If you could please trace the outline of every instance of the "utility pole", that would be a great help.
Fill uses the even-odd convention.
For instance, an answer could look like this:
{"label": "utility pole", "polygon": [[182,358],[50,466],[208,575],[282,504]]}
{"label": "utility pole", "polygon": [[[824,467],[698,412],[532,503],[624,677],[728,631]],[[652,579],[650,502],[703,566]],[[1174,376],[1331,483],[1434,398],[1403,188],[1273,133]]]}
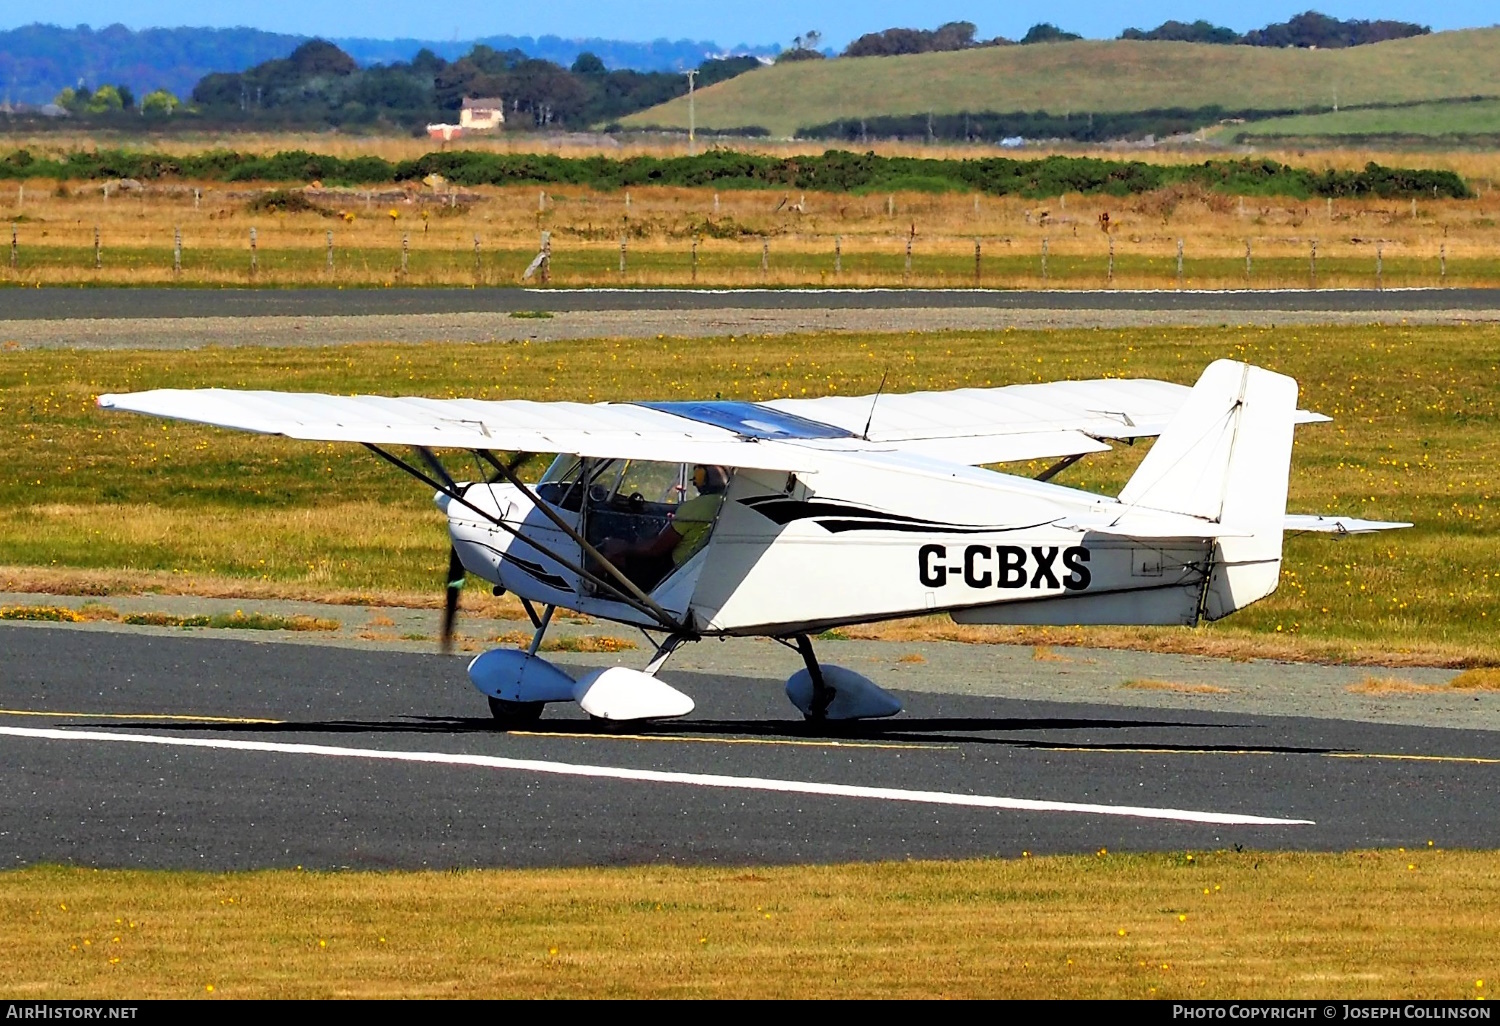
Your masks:
{"label": "utility pole", "polygon": [[689,88],[688,94],[689,120],[689,156],[695,156],[695,103],[694,88],[697,69],[691,69],[686,72]]}

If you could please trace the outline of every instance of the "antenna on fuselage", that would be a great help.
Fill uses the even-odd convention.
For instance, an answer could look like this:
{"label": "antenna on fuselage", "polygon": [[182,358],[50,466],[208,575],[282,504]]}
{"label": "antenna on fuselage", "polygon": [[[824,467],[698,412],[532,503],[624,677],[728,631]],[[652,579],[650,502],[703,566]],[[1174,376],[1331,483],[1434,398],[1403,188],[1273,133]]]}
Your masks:
{"label": "antenna on fuselage", "polygon": [[888,371],[883,373],[881,382],[873,399],[869,415],[864,430],[861,435],[862,440],[869,441],[869,431],[872,423],[876,405],[881,395],[888,376]]}

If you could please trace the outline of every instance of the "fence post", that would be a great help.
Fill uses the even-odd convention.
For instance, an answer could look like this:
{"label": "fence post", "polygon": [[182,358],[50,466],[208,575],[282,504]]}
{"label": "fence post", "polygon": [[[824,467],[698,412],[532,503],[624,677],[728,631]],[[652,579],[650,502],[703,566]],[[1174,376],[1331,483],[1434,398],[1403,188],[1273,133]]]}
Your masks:
{"label": "fence post", "polygon": [[257,235],[257,229],[252,226],[249,231],[250,253],[250,274],[252,278],[256,275],[258,268]]}
{"label": "fence post", "polygon": [[719,193],[715,191],[713,198],[713,212],[716,217],[720,211],[720,200]]}
{"label": "fence post", "polygon": [[631,198],[629,190],[625,190],[624,197],[624,205],[626,210],[629,211],[631,207]]}
{"label": "fence post", "polygon": [[626,272],[626,263],[627,241],[626,236],[622,234],[620,238],[619,249],[619,274],[623,277]]}
{"label": "fence post", "polygon": [[543,231],[541,238],[541,248],[542,260],[540,269],[542,285],[550,284],[551,231]]}
{"label": "fence post", "polygon": [[174,228],[174,238],[173,271],[174,279],[180,278],[182,267],[182,237],[180,226]]}
{"label": "fence post", "polygon": [[911,273],[913,236],[909,234],[906,240],[905,247],[905,259],[903,277],[903,284],[908,284]]}
{"label": "fence post", "polygon": [[1176,252],[1176,287],[1180,290],[1183,285],[1183,260],[1184,242],[1180,237],[1177,241]]}
{"label": "fence post", "polygon": [[691,282],[696,284],[698,273],[698,246],[699,242],[698,238],[694,236],[691,243]]}
{"label": "fence post", "polygon": [[838,235],[835,239],[835,264],[834,271],[836,275],[841,275],[841,258],[842,236]]}
{"label": "fence post", "polygon": [[1333,200],[1331,196],[1326,199],[1326,218],[1330,223],[1333,219]]}
{"label": "fence post", "polygon": [[1252,276],[1252,257],[1251,240],[1246,239],[1245,244],[1245,278],[1248,284],[1251,280]]}
{"label": "fence post", "polygon": [[16,206],[18,212],[21,211],[24,205],[24,183],[20,183],[18,187]]}
{"label": "fence post", "polygon": [[981,240],[977,237],[974,241],[974,280],[976,289],[981,287],[982,278],[981,249]]}
{"label": "fence post", "polygon": [[476,283],[481,280],[482,272],[480,235],[476,231],[473,238],[474,266],[474,272]]}
{"label": "fence post", "polygon": [[1310,246],[1310,288],[1317,288],[1317,272],[1316,268],[1317,256],[1317,239],[1312,239]]}
{"label": "fence post", "polygon": [[539,192],[538,209],[538,213],[545,212],[546,200],[546,194],[544,190]]}
{"label": "fence post", "polygon": [[325,234],[326,250],[326,271],[331,274],[334,270],[334,239],[332,230],[328,229]]}
{"label": "fence post", "polygon": [[11,229],[10,266],[12,271],[18,270],[18,231],[16,223],[12,222]]}
{"label": "fence post", "polygon": [[1445,286],[1446,284],[1446,244],[1441,242],[1439,255],[1440,269],[1440,283]]}
{"label": "fence post", "polygon": [[194,201],[194,206],[193,208],[195,211],[200,209],[201,190],[199,188],[195,187],[193,191]]}
{"label": "fence post", "polygon": [[888,195],[887,202],[887,216],[889,217],[894,216],[894,200],[893,195]]}
{"label": "fence post", "polygon": [[1048,280],[1048,257],[1049,239],[1045,235],[1042,241],[1041,260],[1041,274],[1044,285]]}
{"label": "fence post", "polygon": [[1383,290],[1383,241],[1377,241],[1376,260],[1376,286],[1377,290]]}
{"label": "fence post", "polygon": [[102,269],[102,254],[100,229],[97,223],[94,227],[94,266],[96,270]]}
{"label": "fence post", "polygon": [[403,232],[401,247],[401,257],[400,272],[403,277],[408,273],[409,243],[409,233]]}
{"label": "fence post", "polygon": [[1108,256],[1107,279],[1107,284],[1112,287],[1114,276],[1114,264],[1115,260],[1114,255],[1114,235],[1108,236]]}
{"label": "fence post", "polygon": [[768,256],[769,248],[768,237],[762,235],[762,247],[760,269],[763,281],[768,273]]}

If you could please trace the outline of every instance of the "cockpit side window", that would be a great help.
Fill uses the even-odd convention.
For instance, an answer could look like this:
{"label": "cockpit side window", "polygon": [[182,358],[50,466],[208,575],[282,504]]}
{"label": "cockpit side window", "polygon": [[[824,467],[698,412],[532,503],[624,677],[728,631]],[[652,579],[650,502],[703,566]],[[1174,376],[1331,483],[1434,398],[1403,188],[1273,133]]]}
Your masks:
{"label": "cockpit side window", "polygon": [[542,477],[536,487],[536,492],[541,499],[556,506],[575,512],[581,510],[583,494],[582,479],[586,465],[590,462],[573,455],[563,454],[557,456]]}

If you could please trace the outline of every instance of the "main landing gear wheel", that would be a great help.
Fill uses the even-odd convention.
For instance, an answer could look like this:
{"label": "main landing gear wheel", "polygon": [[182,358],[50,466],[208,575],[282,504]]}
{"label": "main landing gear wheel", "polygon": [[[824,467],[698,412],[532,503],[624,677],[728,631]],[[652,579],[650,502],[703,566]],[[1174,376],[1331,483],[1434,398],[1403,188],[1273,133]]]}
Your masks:
{"label": "main landing gear wheel", "polygon": [[510,701],[487,696],[488,704],[497,728],[504,730],[523,728],[534,726],[539,720],[545,707],[545,702]]}
{"label": "main landing gear wheel", "polygon": [[787,696],[808,721],[827,729],[840,722],[891,716],[901,712],[901,701],[869,679],[845,667],[819,664],[813,652],[811,641],[805,634],[795,638],[797,648],[807,667],[792,675],[786,686]]}

